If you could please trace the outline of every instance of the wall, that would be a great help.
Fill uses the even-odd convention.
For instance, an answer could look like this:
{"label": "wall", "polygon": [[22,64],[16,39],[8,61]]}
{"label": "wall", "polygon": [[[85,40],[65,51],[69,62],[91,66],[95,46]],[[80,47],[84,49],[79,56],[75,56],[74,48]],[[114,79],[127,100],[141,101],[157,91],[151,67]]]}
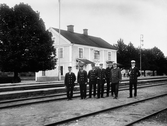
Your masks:
{"label": "wall", "polygon": [[[53,36],[54,44],[55,48],[59,47],[63,47],[63,51],[64,55],[63,58],[60,59],[60,66],[63,66],[63,77],[68,71],[68,66],[72,66],[72,71],[77,75],[79,69],[76,68],[76,59],[79,58],[79,47],[83,48],[84,49],[84,53],[83,58],[87,59],[93,62],[95,62],[94,57],[94,50],[99,50],[100,52],[100,58],[98,62],[97,61],[97,65],[99,65],[99,63],[104,63],[103,68],[106,68],[107,66],[106,61],[108,61],[108,51],[112,52],[111,53],[111,60],[117,62],[116,50],[100,48],[96,47],[88,46],[83,45],[73,44],[63,37],[60,37],[60,44],[58,43],[59,41],[59,36],[57,32],[53,31],[50,29],[54,37]],[[58,80],[57,75],[58,77],[58,70],[56,65],[56,69],[52,70],[45,71],[45,76],[42,76],[42,71],[37,72],[36,75],[36,81],[53,81]],[[91,69],[91,65],[89,63],[86,67],[85,65],[84,68],[87,72]],[[58,61],[57,64],[59,63]]]}

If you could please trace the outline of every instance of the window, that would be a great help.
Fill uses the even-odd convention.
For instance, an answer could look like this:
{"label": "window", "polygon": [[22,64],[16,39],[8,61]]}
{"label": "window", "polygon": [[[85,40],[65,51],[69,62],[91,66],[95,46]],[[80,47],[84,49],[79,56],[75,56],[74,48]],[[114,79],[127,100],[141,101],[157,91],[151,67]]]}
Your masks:
{"label": "window", "polygon": [[99,60],[100,56],[100,51],[95,50],[94,53],[94,59],[95,59]]}
{"label": "window", "polygon": [[63,74],[63,66],[60,66],[60,70],[62,76]]}
{"label": "window", "polygon": [[46,75],[45,71],[42,71],[42,76],[45,76]]}
{"label": "window", "polygon": [[59,58],[63,58],[63,48],[59,48],[59,53],[58,51],[59,55]]}
{"label": "window", "polygon": [[111,52],[108,52],[108,60],[111,61]]}
{"label": "window", "polygon": [[112,61],[115,61],[116,59],[116,52],[114,51],[112,51]]}
{"label": "window", "polygon": [[79,48],[79,58],[83,58],[83,48]]}

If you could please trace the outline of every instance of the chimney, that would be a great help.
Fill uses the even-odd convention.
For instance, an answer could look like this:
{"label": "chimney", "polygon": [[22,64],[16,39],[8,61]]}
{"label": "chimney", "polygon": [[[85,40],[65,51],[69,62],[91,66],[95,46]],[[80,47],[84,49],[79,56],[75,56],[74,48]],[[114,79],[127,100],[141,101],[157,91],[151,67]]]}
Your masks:
{"label": "chimney", "polygon": [[72,32],[74,32],[74,25],[68,25],[67,27],[67,31]]}
{"label": "chimney", "polygon": [[83,29],[83,33],[84,35],[88,35],[88,29]]}

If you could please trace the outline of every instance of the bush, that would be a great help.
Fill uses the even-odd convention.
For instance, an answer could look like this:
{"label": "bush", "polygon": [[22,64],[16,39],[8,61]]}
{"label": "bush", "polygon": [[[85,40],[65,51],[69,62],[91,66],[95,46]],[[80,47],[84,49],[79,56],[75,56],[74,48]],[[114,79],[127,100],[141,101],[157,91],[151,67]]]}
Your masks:
{"label": "bush", "polygon": [[1,77],[0,78],[0,83],[16,83],[21,82],[21,79],[20,78],[14,79],[14,77],[10,77],[5,76]]}

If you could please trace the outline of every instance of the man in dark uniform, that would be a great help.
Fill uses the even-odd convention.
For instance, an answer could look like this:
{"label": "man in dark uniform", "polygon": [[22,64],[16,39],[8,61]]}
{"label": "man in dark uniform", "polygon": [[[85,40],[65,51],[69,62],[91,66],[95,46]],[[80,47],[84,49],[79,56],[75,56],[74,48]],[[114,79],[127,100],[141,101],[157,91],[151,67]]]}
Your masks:
{"label": "man in dark uniform", "polygon": [[134,85],[134,97],[138,96],[137,95],[137,77],[140,76],[140,73],[138,69],[135,65],[135,60],[132,60],[131,63],[131,67],[129,71],[130,82],[129,83],[129,93],[130,93],[128,98],[132,98],[132,89]]}
{"label": "man in dark uniform", "polygon": [[93,87],[93,95],[95,98],[96,94],[96,75],[95,64],[92,64],[92,71],[91,69],[88,73],[89,87],[89,98],[93,97],[92,96],[92,85]]}
{"label": "man in dark uniform", "polygon": [[104,88],[104,85],[106,77],[105,69],[103,69],[103,64],[100,64],[100,66],[98,70],[97,71],[97,77],[98,89],[97,98],[100,98],[100,94],[103,99]]}
{"label": "man in dark uniform", "polygon": [[73,67],[69,66],[68,69],[69,72],[65,74],[65,77],[64,82],[66,87],[67,95],[68,100],[72,100],[73,94],[73,90],[75,85],[74,82],[76,81],[76,77],[74,73],[72,72],[72,68]]}
{"label": "man in dark uniform", "polygon": [[83,65],[80,65],[77,77],[77,81],[78,81],[80,87],[80,91],[81,99],[85,99],[86,98],[86,94],[87,80],[87,73],[84,69],[83,71]]}
{"label": "man in dark uniform", "polygon": [[106,69],[106,74],[107,88],[107,98],[109,96],[110,88],[111,86],[111,94],[113,97],[113,89],[110,84],[111,71],[112,67],[112,61],[109,61],[108,63],[108,67]]}

